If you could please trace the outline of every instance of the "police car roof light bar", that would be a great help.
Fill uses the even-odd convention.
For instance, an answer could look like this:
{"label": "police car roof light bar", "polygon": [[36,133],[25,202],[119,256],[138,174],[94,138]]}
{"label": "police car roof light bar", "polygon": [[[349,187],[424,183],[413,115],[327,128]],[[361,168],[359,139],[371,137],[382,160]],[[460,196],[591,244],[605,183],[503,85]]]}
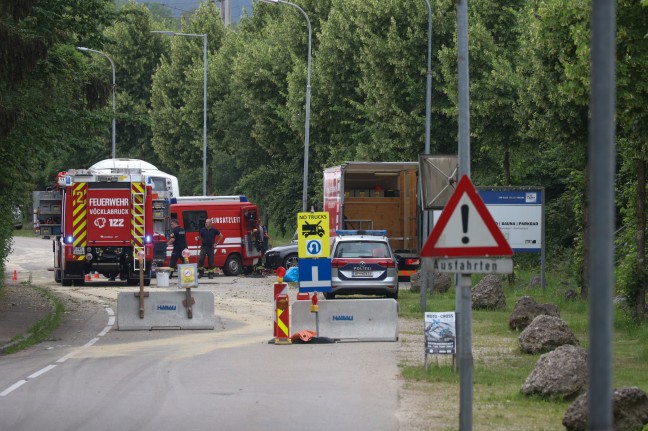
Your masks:
{"label": "police car roof light bar", "polygon": [[387,236],[387,230],[336,230],[336,234],[339,236],[350,235],[360,235],[381,236]]}

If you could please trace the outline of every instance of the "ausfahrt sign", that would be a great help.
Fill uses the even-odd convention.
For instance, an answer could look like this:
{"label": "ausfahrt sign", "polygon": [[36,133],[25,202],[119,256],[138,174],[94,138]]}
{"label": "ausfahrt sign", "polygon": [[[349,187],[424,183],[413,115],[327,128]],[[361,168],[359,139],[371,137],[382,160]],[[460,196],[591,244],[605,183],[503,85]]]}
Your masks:
{"label": "ausfahrt sign", "polygon": [[508,256],[513,254],[512,250],[469,178],[464,175],[459,182],[457,187],[441,214],[421,252],[427,267],[438,272],[465,273],[510,273],[512,269],[511,259],[497,259],[497,257]]}

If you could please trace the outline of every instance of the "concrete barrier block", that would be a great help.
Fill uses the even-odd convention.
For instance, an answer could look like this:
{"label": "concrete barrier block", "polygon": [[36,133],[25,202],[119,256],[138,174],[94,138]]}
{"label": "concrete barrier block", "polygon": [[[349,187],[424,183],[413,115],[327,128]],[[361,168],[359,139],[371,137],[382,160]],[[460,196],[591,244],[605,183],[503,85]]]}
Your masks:
{"label": "concrete barrier block", "polygon": [[[336,299],[319,301],[319,333],[320,337],[326,337],[343,341],[398,341],[398,302],[393,299]],[[316,315],[310,311],[311,301],[295,301],[291,306],[291,334],[304,330],[316,331]]]}
{"label": "concrete barrier block", "polygon": [[192,319],[188,318],[187,309],[182,303],[186,298],[186,293],[183,289],[175,291],[164,291],[156,292],[148,291],[148,296],[144,300],[144,318],[140,318],[139,309],[139,297],[135,296],[134,292],[122,292],[118,293],[117,310],[117,326],[119,330],[183,329],[215,329],[215,304],[213,292],[209,291],[192,290],[191,294],[195,301],[192,307]]}

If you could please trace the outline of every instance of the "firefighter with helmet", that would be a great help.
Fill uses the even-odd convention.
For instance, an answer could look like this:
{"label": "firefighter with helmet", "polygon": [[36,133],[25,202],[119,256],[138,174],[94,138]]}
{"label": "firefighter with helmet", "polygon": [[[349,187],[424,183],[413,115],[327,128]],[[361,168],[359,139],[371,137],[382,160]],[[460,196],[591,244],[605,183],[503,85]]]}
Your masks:
{"label": "firefighter with helmet", "polygon": [[213,226],[211,219],[205,219],[205,226],[200,229],[199,236],[195,238],[201,241],[200,253],[198,261],[199,277],[202,277],[205,271],[204,262],[206,256],[207,258],[207,273],[209,278],[212,279],[215,270],[214,263],[214,255],[215,249],[223,239],[223,236],[221,232]]}

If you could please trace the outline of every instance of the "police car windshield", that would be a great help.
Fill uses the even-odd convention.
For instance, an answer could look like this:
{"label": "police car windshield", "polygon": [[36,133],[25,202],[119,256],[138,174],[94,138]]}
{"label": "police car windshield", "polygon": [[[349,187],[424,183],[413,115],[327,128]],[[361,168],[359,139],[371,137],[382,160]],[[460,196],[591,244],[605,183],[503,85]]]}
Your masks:
{"label": "police car windshield", "polygon": [[350,241],[348,242],[340,242],[335,252],[335,258],[384,258],[389,257],[389,251],[386,242],[368,241]]}

